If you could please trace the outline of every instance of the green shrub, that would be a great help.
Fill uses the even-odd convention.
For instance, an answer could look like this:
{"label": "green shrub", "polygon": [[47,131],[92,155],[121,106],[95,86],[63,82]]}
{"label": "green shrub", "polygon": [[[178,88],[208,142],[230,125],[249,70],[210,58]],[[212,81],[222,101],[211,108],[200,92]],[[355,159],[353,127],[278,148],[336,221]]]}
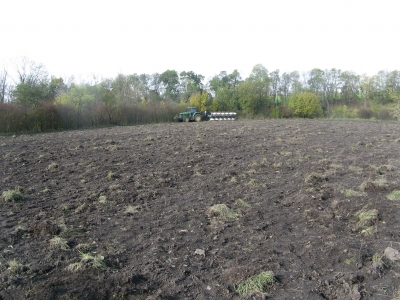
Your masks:
{"label": "green shrub", "polygon": [[303,118],[307,118],[322,117],[323,113],[322,107],[317,95],[309,92],[305,92],[301,93],[292,95],[289,99],[289,107],[294,109],[294,116]]}

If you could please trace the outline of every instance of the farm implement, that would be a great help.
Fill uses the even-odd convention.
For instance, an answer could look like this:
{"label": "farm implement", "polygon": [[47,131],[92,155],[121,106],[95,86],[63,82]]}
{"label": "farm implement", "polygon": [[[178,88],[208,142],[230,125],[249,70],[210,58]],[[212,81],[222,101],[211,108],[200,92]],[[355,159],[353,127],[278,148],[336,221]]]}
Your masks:
{"label": "farm implement", "polygon": [[237,119],[237,113],[235,112],[214,112],[208,113],[206,112],[202,113],[198,111],[196,107],[188,107],[186,112],[182,112],[178,115],[176,115],[174,119],[178,121],[185,122],[191,122],[189,121],[199,122],[207,119],[211,121],[233,121]]}

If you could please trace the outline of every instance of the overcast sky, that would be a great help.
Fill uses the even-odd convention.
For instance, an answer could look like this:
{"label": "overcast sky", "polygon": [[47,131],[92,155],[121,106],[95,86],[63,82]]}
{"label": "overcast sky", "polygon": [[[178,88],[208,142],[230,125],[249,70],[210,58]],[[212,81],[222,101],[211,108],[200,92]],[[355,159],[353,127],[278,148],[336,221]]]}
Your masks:
{"label": "overcast sky", "polygon": [[400,0],[229,0],[98,0],[94,1],[84,0],[0,0],[1,13],[0,22],[0,63],[9,66],[9,62],[23,56],[45,65],[51,75],[66,77],[73,75],[84,78],[93,74],[102,77],[114,77],[119,73],[128,74],[139,73],[161,73],[168,69],[199,72],[208,79],[222,71],[232,72],[235,68],[246,78],[255,64],[262,64],[270,71],[280,68],[281,72],[308,71],[314,68],[334,68],[373,75],[380,70],[400,70],[400,64]]}

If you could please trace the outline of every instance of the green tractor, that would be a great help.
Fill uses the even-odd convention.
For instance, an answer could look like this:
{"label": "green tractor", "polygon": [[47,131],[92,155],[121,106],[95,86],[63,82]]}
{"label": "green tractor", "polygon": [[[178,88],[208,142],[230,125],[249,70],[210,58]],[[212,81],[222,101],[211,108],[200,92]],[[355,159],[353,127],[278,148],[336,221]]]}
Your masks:
{"label": "green tractor", "polygon": [[198,122],[202,121],[203,117],[207,115],[206,114],[202,114],[199,112],[198,112],[196,107],[187,107],[187,111],[185,112],[180,113],[180,114],[175,116],[175,120],[184,122],[188,122],[193,121]]}
{"label": "green tractor", "polygon": [[205,112],[202,114],[201,112],[197,111],[197,107],[187,107],[187,111],[183,112],[178,115],[176,115],[174,119],[177,121],[186,122],[188,122],[192,121],[199,122],[205,119],[207,120],[214,121],[233,121],[237,120],[237,113],[235,112],[215,112],[209,113]]}

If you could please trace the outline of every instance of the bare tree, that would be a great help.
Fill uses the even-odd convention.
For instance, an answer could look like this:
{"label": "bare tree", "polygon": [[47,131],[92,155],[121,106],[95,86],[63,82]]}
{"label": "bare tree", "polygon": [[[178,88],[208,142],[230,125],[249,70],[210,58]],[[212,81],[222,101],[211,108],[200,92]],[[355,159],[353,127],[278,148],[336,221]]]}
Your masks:
{"label": "bare tree", "polygon": [[20,82],[16,82],[16,84],[21,83],[25,83],[35,85],[33,84],[38,84],[41,80],[48,77],[48,74],[46,69],[44,65],[40,63],[37,63],[33,61],[28,59],[27,57],[22,57],[19,62],[14,63],[15,68],[18,75],[18,81]]}
{"label": "bare tree", "polygon": [[6,101],[7,89],[8,91],[7,84],[8,73],[7,71],[4,67],[3,69],[0,73],[0,103],[5,103]]}

